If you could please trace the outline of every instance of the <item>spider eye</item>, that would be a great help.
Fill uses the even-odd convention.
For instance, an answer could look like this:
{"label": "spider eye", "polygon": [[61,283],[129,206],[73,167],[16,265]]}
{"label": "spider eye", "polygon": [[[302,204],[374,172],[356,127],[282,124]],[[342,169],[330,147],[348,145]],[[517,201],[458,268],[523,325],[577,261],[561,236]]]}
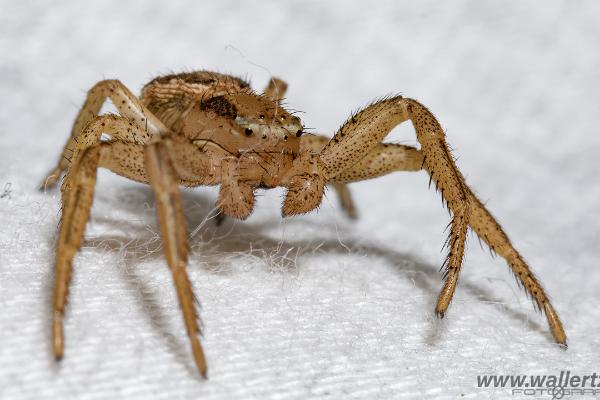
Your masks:
{"label": "spider eye", "polygon": [[244,132],[246,136],[251,136],[253,132],[253,130],[249,128],[245,128],[245,131]]}
{"label": "spider eye", "polygon": [[301,129],[296,132],[296,137],[300,137],[303,133],[303,130]]}

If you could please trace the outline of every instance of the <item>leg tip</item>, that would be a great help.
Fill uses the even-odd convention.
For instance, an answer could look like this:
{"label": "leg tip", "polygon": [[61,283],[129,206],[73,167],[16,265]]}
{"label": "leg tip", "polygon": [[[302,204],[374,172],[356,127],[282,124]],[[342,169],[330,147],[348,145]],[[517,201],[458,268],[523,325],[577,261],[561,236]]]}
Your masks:
{"label": "leg tip", "polygon": [[566,351],[568,349],[568,345],[567,342],[563,342],[565,343],[559,343],[559,345],[562,349]]}
{"label": "leg tip", "polygon": [[346,210],[346,214],[348,218],[349,219],[354,221],[358,220],[358,214],[355,210],[351,209],[353,210]]}
{"label": "leg tip", "polygon": [[207,365],[203,351],[201,346],[199,342],[195,336],[192,339],[192,350],[195,364],[200,374],[203,379],[208,379],[207,372]]}
{"label": "leg tip", "polygon": [[40,192],[45,192],[45,191],[53,186],[54,185],[47,180],[49,179],[44,179],[38,186],[37,190]]}
{"label": "leg tip", "polygon": [[54,357],[56,361],[60,361],[63,357],[64,351],[64,342],[62,320],[62,316],[58,314],[55,318],[53,322],[53,349]]}
{"label": "leg tip", "polygon": [[48,173],[39,185],[38,188],[39,191],[43,192],[51,188],[56,184],[59,179],[62,172],[60,169],[56,168]]}
{"label": "leg tip", "polygon": [[63,359],[64,353],[62,345],[62,343],[60,343],[55,340],[54,345],[53,352],[55,361],[58,362],[59,362]]}
{"label": "leg tip", "polygon": [[568,345],[566,339],[565,337],[565,339],[561,341],[557,341],[558,346],[563,350],[567,350],[568,349]]}
{"label": "leg tip", "polygon": [[435,314],[436,314],[438,318],[443,319],[445,316],[447,309],[447,303],[444,303],[440,304],[439,300],[438,303],[435,308]]}

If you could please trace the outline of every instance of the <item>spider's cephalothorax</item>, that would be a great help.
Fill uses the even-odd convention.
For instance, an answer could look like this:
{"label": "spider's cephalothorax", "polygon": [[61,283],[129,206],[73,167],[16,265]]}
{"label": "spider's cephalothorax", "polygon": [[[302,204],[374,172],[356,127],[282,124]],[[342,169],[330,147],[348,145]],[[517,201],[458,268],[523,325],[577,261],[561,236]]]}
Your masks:
{"label": "spider's cephalothorax", "polygon": [[[558,316],[537,279],[494,218],[473,193],[456,167],[440,125],[430,111],[417,101],[399,96],[381,99],[351,116],[331,139],[317,135],[304,135],[300,119],[286,111],[280,103],[287,88],[286,83],[274,77],[262,94],[256,94],[245,80],[227,75],[204,71],[161,76],[147,83],[139,99],[117,80],[100,81],[89,91],[56,167],[48,174],[42,186],[53,186],[66,170],[62,188],[62,211],[59,239],[57,243],[53,305],[53,345],[55,357],[61,358],[64,350],[63,320],[74,255],[80,246],[92,203],[97,168],[104,167],[131,179],[150,184],[155,192],[156,205],[166,258],[172,273],[195,361],[200,373],[206,377],[207,365],[198,337],[199,330],[193,292],[186,272],[188,245],[178,186],[221,185],[217,207],[221,214],[243,219],[252,213],[256,188],[287,187],[287,192],[282,211],[284,216],[308,212],[319,206],[325,186],[331,186],[338,192],[342,206],[350,217],[356,217],[356,212],[346,184],[376,177],[396,171],[427,171],[452,213],[443,287],[434,310],[443,317],[453,296],[461,269],[467,230],[472,229],[493,251],[504,258],[519,282],[545,315],[556,342],[566,346],[566,337]],[[393,128],[406,120],[412,120],[421,148],[381,142]],[[112,101],[120,114],[98,114],[107,97]]]}
{"label": "spider's cephalothorax", "polygon": [[[260,95],[253,92],[247,83],[240,79],[205,71],[191,73],[168,76],[156,79],[146,85],[142,91],[141,102],[173,131],[179,133],[199,148],[210,159],[208,171],[198,171],[188,184],[197,185],[201,184],[208,185],[222,183],[224,177],[219,173],[225,161],[235,162],[240,179],[252,186],[271,187],[278,186],[300,150],[300,139],[303,129],[300,119],[286,111],[279,103],[286,85],[275,79],[265,94]],[[248,216],[234,214],[238,217]]]}

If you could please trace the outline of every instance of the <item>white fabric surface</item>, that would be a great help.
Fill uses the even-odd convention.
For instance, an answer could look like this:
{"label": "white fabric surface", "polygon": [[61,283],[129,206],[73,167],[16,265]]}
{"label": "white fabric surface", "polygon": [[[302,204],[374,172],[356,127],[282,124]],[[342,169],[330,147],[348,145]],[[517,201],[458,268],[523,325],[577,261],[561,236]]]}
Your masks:
{"label": "white fabric surface", "polygon": [[[9,189],[0,204],[0,399],[100,399],[113,398],[290,399],[509,398],[506,389],[477,389],[477,374],[553,374],[565,369],[587,375],[598,366],[600,192],[598,109],[600,102],[600,2],[521,1],[383,2],[375,6],[345,2],[222,2],[216,3],[148,1],[137,4],[106,0],[101,2],[3,2],[0,18],[0,144],[0,190]],[[330,136],[349,113],[381,95],[400,92],[424,102],[440,119],[468,182],[488,205],[542,281],[565,325],[570,347],[566,352],[553,345],[546,323],[517,286],[502,259],[490,257],[471,236],[458,290],[446,318],[440,323],[432,312],[441,283],[438,269],[445,255],[440,252],[449,218],[425,173],[397,174],[351,186],[361,215],[359,222],[346,221],[332,192],[317,213],[281,221],[279,208],[282,191],[262,192],[255,214],[245,222],[229,221],[219,229],[207,218],[216,198],[215,189],[199,188],[182,192],[189,225],[194,230],[189,272],[200,301],[210,380],[197,378],[171,279],[160,249],[150,189],[102,170],[84,247],[76,259],[66,322],[66,358],[56,366],[49,350],[53,256],[59,212],[59,191],[36,192],[38,181],[55,162],[87,89],[102,78],[118,78],[135,91],[156,74],[204,68],[248,76],[259,90],[272,73],[289,81],[288,104],[303,111],[304,124]],[[410,123],[394,131],[391,141],[416,144]]]}

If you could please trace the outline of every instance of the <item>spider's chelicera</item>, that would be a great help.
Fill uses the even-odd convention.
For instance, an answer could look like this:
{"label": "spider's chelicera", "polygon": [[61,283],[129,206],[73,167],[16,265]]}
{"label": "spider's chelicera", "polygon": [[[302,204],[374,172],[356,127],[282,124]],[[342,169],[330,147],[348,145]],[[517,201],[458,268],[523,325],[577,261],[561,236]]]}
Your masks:
{"label": "spider's chelicera", "polygon": [[[341,127],[332,139],[317,135],[304,134],[301,120],[280,105],[288,85],[274,77],[262,94],[255,93],[247,82],[232,76],[204,71],[160,76],[148,83],[138,99],[118,80],[103,80],[89,90],[87,98],[76,119],[57,166],[48,174],[42,186],[52,187],[66,170],[62,186],[62,211],[59,238],[57,242],[53,304],[53,349],[57,360],[62,357],[64,349],[63,320],[74,255],[79,249],[92,204],[97,170],[103,167],[125,177],[151,185],[155,194],[157,211],[166,260],[171,270],[197,368],[206,377],[207,365],[198,337],[199,329],[193,293],[186,271],[188,256],[188,241],[178,186],[221,185],[217,206],[221,215],[244,219],[253,211],[256,188],[286,187],[287,191],[282,210],[283,216],[307,213],[320,205],[326,185],[332,186],[338,193],[343,207],[351,218],[356,214],[346,183],[369,179],[397,171],[427,171],[452,213],[448,243],[448,254],[444,264],[444,283],[434,311],[443,318],[453,296],[461,268],[467,232],[470,227],[496,253],[505,259],[520,284],[544,313],[555,341],[566,346],[566,337],[558,316],[539,282],[495,219],[473,193],[457,168],[441,127],[431,112],[417,101],[399,96],[384,98],[353,114]],[[381,142],[395,126],[407,120],[412,122],[421,148]],[[120,113],[98,115],[107,97]]]}

